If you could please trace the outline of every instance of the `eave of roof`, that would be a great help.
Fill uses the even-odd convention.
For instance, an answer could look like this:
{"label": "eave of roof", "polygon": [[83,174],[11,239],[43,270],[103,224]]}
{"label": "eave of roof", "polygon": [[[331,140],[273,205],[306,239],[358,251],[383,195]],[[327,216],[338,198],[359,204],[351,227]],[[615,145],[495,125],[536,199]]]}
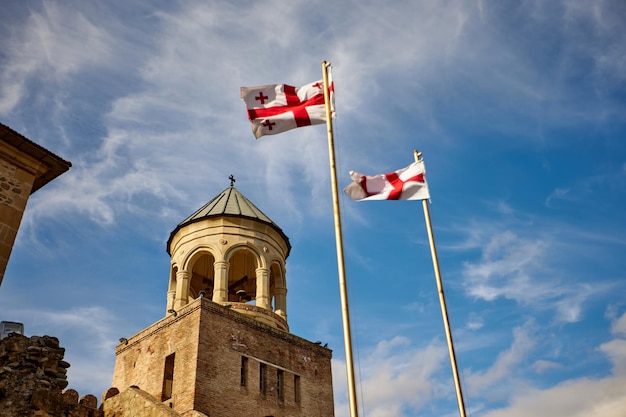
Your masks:
{"label": "eave of roof", "polygon": [[39,161],[48,168],[46,172],[35,178],[31,191],[32,194],[60,175],[69,170],[72,164],[58,156],[5,125],[0,122],[0,139],[15,148],[28,155],[32,158]]}

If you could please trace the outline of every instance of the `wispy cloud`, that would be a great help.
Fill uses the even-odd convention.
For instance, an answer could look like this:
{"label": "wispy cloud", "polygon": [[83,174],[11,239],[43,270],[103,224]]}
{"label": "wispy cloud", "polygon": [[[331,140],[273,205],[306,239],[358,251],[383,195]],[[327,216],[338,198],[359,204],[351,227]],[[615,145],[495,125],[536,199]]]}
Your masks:
{"label": "wispy cloud", "polygon": [[485,413],[485,417],[519,417],[532,415],[537,417],[560,416],[591,417],[621,417],[626,407],[626,394],[622,388],[626,382],[626,367],[622,366],[626,363],[626,340],[618,336],[624,336],[616,329],[621,329],[621,324],[626,314],[620,317],[613,325],[615,338],[609,342],[603,344],[598,348],[607,355],[614,365],[614,374],[601,378],[576,378],[564,381],[548,389],[528,388],[517,391],[511,391],[513,398],[509,407],[496,410]]}
{"label": "wispy cloud", "polygon": [[532,369],[536,372],[540,374],[549,371],[549,370],[562,369],[563,367],[561,364],[546,360],[536,360],[532,365]]}
{"label": "wispy cloud", "polygon": [[[298,84],[319,79],[321,60],[333,62],[338,113],[335,128],[340,187],[349,169],[385,173],[405,165],[415,147],[428,153],[429,177],[437,210],[437,237],[455,329],[470,389],[470,407],[486,416],[618,415],[610,407],[623,406],[624,316],[618,314],[624,287],[624,226],[620,209],[626,195],[623,150],[625,57],[624,7],[620,2],[574,0],[565,2],[432,0],[379,2],[370,0],[326,3],[278,1],[93,2],[44,0],[40,2],[11,2],[0,23],[0,112],[3,122],[73,162],[71,170],[31,196],[13,256],[27,285],[51,290],[44,306],[18,312],[32,331],[52,329],[71,354],[70,383],[95,393],[109,386],[113,347],[120,328],[130,335],[162,311],[168,264],[161,242],[178,222],[227,186],[232,173],[240,190],[283,227],[295,243],[289,269],[290,299],[306,299],[306,303],[290,303],[290,317],[307,316],[299,330],[339,346],[341,337],[337,318],[332,315],[336,288],[327,149],[323,127],[311,127],[256,141],[252,136],[238,87],[283,82]],[[366,329],[360,370],[364,409],[367,416],[455,415],[454,395],[440,334],[441,326],[432,279],[415,280],[415,275],[432,277],[426,248],[425,238],[414,238],[415,206],[396,204],[381,206],[342,206],[348,258],[357,274],[353,287],[355,311],[366,311],[366,320],[353,319]],[[127,319],[121,322],[112,309],[86,304],[75,293],[92,291],[96,285],[109,297],[125,300],[142,293],[142,320],[123,306]],[[338,417],[347,415],[341,349],[336,349],[333,363]],[[609,339],[599,318],[608,304],[614,336]],[[1,297],[12,300],[17,287],[4,280]],[[24,273],[32,259],[43,265],[30,276]],[[407,338],[404,330],[418,327],[419,341]],[[163,261],[163,282],[151,266]],[[61,290],[53,285],[58,277],[69,278]],[[95,343],[85,347],[85,334]]]}
{"label": "wispy cloud", "polygon": [[513,373],[518,368],[519,364],[526,360],[535,345],[535,337],[533,333],[534,324],[530,322],[522,326],[513,329],[513,340],[511,346],[506,350],[501,352],[488,369],[472,372],[467,376],[467,384],[469,391],[477,395],[479,392],[481,397],[492,397],[503,396],[506,400],[514,385],[514,381],[520,377]]}
{"label": "wispy cloud", "polygon": [[[380,341],[374,348],[361,357],[359,362],[360,382],[359,402],[362,406],[364,415],[371,417],[403,417],[413,415],[434,399],[441,398],[449,395],[450,384],[439,382],[439,373],[446,360],[446,350],[438,341],[422,347],[414,346],[408,338],[398,336],[388,340]],[[345,372],[345,361],[333,360],[333,377],[335,389],[337,416],[343,416],[342,411],[346,409]]]}
{"label": "wispy cloud", "polygon": [[609,166],[602,168],[602,172],[598,173],[589,172],[585,170],[583,175],[572,183],[565,184],[553,190],[548,196],[545,201],[545,205],[550,208],[555,208],[562,204],[570,205],[575,202],[581,202],[593,200],[595,210],[601,213],[606,211],[607,205],[614,204],[614,197],[622,195],[626,192],[626,173],[623,166]]}
{"label": "wispy cloud", "polygon": [[538,218],[520,223],[514,215],[506,217],[497,222],[478,222],[467,228],[464,234],[468,236],[456,249],[480,248],[482,258],[478,261],[466,261],[463,265],[463,284],[468,295],[486,301],[494,301],[500,298],[512,300],[524,306],[533,308],[539,311],[554,310],[556,322],[571,323],[581,320],[584,305],[587,301],[609,290],[614,285],[594,278],[592,284],[590,274],[594,274],[594,270],[580,271],[574,275],[563,276],[563,266],[569,263],[578,264],[581,255],[597,251],[598,238],[608,245],[622,245],[619,241],[612,240],[610,236],[594,234],[571,225],[559,224]]}
{"label": "wispy cloud", "polygon": [[106,66],[112,56],[111,37],[86,15],[75,9],[50,1],[44,1],[39,11],[33,11],[19,33],[12,33],[11,41],[3,45],[8,58],[4,66],[0,66],[2,83],[0,89],[0,115],[8,115],[22,99],[28,97],[35,100],[42,99],[34,94],[56,94],[48,90],[35,89],[29,88],[37,78],[40,88],[49,83],[57,86],[69,81],[68,77],[76,74],[89,66]]}

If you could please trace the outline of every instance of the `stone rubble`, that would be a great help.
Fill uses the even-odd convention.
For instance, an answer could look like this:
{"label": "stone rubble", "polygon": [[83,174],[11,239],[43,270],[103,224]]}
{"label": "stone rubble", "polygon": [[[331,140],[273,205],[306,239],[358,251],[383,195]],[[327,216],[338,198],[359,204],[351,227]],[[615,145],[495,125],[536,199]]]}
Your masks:
{"label": "stone rubble", "polygon": [[86,395],[79,400],[79,394],[73,389],[62,391],[68,386],[67,371],[71,364],[63,360],[65,349],[60,347],[58,338],[47,336],[36,336],[28,337],[14,333],[0,341],[0,417],[103,417],[104,413],[97,409],[97,398],[92,395]]}

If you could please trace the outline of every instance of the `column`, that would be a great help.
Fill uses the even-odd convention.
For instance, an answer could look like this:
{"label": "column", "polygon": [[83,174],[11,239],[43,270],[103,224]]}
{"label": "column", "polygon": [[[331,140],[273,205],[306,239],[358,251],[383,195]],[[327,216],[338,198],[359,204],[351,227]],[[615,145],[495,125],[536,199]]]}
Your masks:
{"label": "column", "polygon": [[275,313],[280,316],[286,320],[287,319],[286,308],[287,310],[286,303],[286,299],[287,289],[284,287],[275,288]]}
{"label": "column", "polygon": [[166,311],[172,309],[174,309],[176,291],[168,291],[167,294],[167,304]]}
{"label": "column", "polygon": [[191,276],[191,272],[183,270],[179,270],[176,274],[176,291],[174,305],[174,309],[177,310],[184,306],[184,305],[188,304],[188,297],[190,281]]}
{"label": "column", "polygon": [[228,302],[228,277],[229,263],[226,261],[214,261],[214,288],[213,290],[212,301],[217,302]]}
{"label": "column", "polygon": [[267,310],[271,310],[270,302],[269,279],[270,270],[267,268],[256,268],[256,306],[263,308]]}
{"label": "column", "polygon": [[170,270],[170,274],[169,278],[167,295],[166,300],[166,312],[169,310],[174,309],[176,292],[176,284],[177,286],[176,275],[177,269],[173,267]]}

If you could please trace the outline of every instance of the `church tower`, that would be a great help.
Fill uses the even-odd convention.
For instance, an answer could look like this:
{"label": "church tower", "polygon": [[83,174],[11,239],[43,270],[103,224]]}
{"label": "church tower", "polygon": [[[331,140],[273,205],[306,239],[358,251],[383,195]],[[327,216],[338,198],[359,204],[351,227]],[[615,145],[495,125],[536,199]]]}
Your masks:
{"label": "church tower", "polygon": [[149,394],[181,416],[210,417],[242,416],[263,417],[334,416],[331,370],[331,350],[289,333],[287,318],[287,299],[286,260],[291,248],[288,238],[281,229],[235,188],[231,176],[231,186],[179,224],[170,235],[167,245],[171,260],[165,317],[132,337],[122,339],[116,349],[116,361],[112,386],[121,391],[134,386]]}

